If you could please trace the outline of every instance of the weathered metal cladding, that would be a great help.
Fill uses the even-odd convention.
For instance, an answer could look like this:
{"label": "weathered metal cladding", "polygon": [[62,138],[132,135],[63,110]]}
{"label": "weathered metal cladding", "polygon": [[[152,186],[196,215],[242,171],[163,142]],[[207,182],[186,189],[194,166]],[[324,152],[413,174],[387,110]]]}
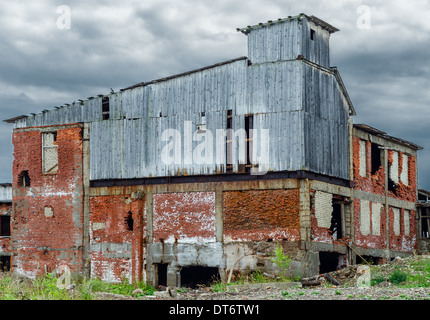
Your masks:
{"label": "weathered metal cladding", "polygon": [[283,22],[264,26],[260,28],[255,28],[251,29],[248,35],[248,58],[254,63],[264,63],[270,61],[276,61],[296,59],[301,53],[301,32],[298,19],[291,19]]}
{"label": "weathered metal cladding", "polygon": [[[326,30],[312,22],[307,20],[308,19],[303,19],[301,25],[301,55],[306,59],[317,64],[326,68],[330,68],[330,52],[329,47],[330,33]],[[310,40],[311,32],[311,28],[315,33],[314,38]]]}
{"label": "weathered metal cladding", "polygon": [[0,185],[0,202],[11,202],[12,200],[12,185],[6,184],[4,185]]}
{"label": "weathered metal cladding", "polygon": [[[248,35],[248,56],[252,63],[261,63],[296,59],[299,55],[326,68],[330,68],[330,60],[329,43],[330,35],[329,31],[310,21],[304,17],[298,17],[278,23],[265,25],[260,28],[255,28],[251,29]],[[311,33],[311,28],[315,33],[313,39],[310,39]]]}
{"label": "weathered metal cladding", "polygon": [[304,64],[304,94],[303,99],[304,111],[304,126],[306,169],[328,175],[348,179],[349,166],[348,163],[348,124],[349,112],[347,100],[342,94],[334,75],[327,71],[321,70],[309,65]]}
{"label": "weathered metal cladding", "polygon": [[126,118],[157,117],[170,117],[185,113],[189,116],[196,113],[219,111],[230,109],[243,108],[245,104],[246,84],[246,72],[247,60],[239,60],[239,61],[178,77],[145,86],[123,91],[122,94],[122,115]]}

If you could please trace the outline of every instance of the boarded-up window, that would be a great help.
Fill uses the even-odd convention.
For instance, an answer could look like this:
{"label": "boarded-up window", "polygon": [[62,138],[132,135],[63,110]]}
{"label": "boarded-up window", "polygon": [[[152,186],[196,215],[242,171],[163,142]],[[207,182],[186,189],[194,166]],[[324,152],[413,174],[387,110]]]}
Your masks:
{"label": "boarded-up window", "polygon": [[371,216],[372,226],[372,234],[375,235],[380,236],[381,234],[381,216],[382,204],[380,203],[372,203],[372,212]]}
{"label": "boarded-up window", "polygon": [[362,140],[360,140],[359,143],[359,173],[361,177],[365,177],[367,176],[367,172],[366,153],[366,141]]}
{"label": "boarded-up window", "polygon": [[43,173],[48,174],[56,174],[58,167],[58,162],[57,139],[57,132],[52,132],[50,133],[44,133],[42,141],[43,147],[43,153],[42,155],[43,159],[42,164],[43,162]]}
{"label": "boarded-up window", "polygon": [[394,230],[394,234],[397,236],[399,236],[401,231],[400,230],[400,209],[398,208],[392,208],[394,217],[393,221],[394,225],[393,226]]}
{"label": "boarded-up window", "polygon": [[400,176],[400,181],[406,185],[410,184],[409,183],[408,174],[409,176],[409,156],[404,154],[402,156],[402,170]]}
{"label": "boarded-up window", "polygon": [[407,236],[411,235],[410,234],[410,211],[408,210],[404,210],[404,234]]}
{"label": "boarded-up window", "polygon": [[371,231],[370,228],[370,202],[366,200],[361,200],[360,203],[360,231],[362,235],[369,235]]}

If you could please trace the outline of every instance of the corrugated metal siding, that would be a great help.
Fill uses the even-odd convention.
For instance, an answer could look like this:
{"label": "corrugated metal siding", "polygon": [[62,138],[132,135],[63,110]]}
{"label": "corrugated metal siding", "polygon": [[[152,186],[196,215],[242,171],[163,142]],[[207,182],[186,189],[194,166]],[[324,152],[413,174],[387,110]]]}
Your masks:
{"label": "corrugated metal siding", "polygon": [[349,114],[347,102],[341,93],[334,75],[304,64],[304,70],[305,92],[303,103],[305,112],[304,123],[304,131],[306,150],[306,168],[313,171],[342,178],[348,179],[348,114]]}
{"label": "corrugated metal siding", "polygon": [[[233,130],[243,129],[245,124],[245,114],[254,113],[254,129],[270,129],[269,156],[268,168],[272,171],[299,170],[307,169],[320,173],[348,179],[348,107],[335,77],[331,71],[311,65],[302,60],[296,60],[298,54],[305,54],[305,58],[325,66],[328,62],[328,32],[307,22],[292,19],[285,22],[251,30],[249,34],[249,54],[253,63],[248,67],[248,61],[243,59],[156,82],[130,88],[110,96],[110,120],[102,120],[101,96],[18,120],[16,127],[41,126],[82,122],[90,122],[90,179],[94,180],[189,175],[217,174],[225,172],[225,159],[224,152],[217,158],[215,139],[216,129],[226,129],[227,110],[233,110]],[[168,129],[176,129],[181,135],[181,155],[183,160],[188,150],[183,138],[186,120],[192,122],[192,133],[202,121],[201,112],[205,112],[206,127],[213,135],[214,143],[212,163],[197,163],[164,164],[160,155],[167,142],[162,141],[162,133]],[[239,171],[238,161],[244,162],[246,155],[238,153],[237,144],[234,153],[234,171]],[[309,26],[315,27],[317,40],[312,44],[309,38]],[[201,143],[192,141],[191,152]]]}
{"label": "corrugated metal siding", "polygon": [[262,27],[263,28],[252,29],[248,36],[248,56],[252,63],[262,63],[270,61],[277,61],[294,59],[301,54],[301,32],[298,20],[292,19],[284,22]]}
{"label": "corrugated metal siding", "polygon": [[[248,35],[248,56],[252,63],[262,63],[296,59],[300,55],[309,60],[326,68],[330,68],[330,56],[329,45],[330,33],[326,30],[303,17],[299,19],[293,19],[259,28],[251,29]],[[315,30],[315,36],[314,40],[310,40],[311,29]]]}
{"label": "corrugated metal siding", "polygon": [[[300,54],[306,59],[322,66],[326,68],[330,68],[330,56],[329,45],[330,33],[326,30],[325,30],[320,26],[316,25],[312,22],[305,19],[302,21],[301,46],[302,50]],[[315,35],[314,40],[310,40],[311,29],[315,31]]]}
{"label": "corrugated metal siding", "polygon": [[2,185],[0,187],[0,202],[11,202],[12,200],[12,186],[6,185],[8,186]]}

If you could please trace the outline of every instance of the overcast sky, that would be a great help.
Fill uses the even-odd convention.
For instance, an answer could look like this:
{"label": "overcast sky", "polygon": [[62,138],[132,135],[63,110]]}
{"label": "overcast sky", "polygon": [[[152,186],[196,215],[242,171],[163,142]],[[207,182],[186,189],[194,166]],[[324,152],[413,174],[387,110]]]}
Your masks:
{"label": "overcast sky", "polygon": [[[88,0],[68,1],[0,0],[0,107],[2,120],[23,114],[35,113],[91,96],[109,93],[112,87],[115,91],[134,84],[191,70],[238,57],[247,55],[247,38],[235,29],[301,13],[319,17],[341,30],[331,36],[331,64],[338,67],[357,113],[353,122],[371,125],[393,136],[405,139],[424,147],[419,153],[419,187],[430,190],[430,142],[429,138],[430,109],[430,0],[406,1],[402,0],[334,1],[314,0],[308,1],[264,0],[194,0],[94,1]],[[11,141],[12,125],[1,122],[0,127],[0,182],[11,182],[13,154]],[[70,9],[70,29],[67,25],[66,11],[57,11],[63,4]]]}

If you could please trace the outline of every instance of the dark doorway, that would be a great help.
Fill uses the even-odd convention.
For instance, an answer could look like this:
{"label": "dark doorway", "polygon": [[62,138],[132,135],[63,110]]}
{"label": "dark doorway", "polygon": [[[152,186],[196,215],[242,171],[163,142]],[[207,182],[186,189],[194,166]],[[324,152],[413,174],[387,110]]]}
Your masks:
{"label": "dark doorway", "polygon": [[319,273],[322,274],[338,270],[340,254],[332,252],[319,252],[320,267],[318,268],[320,269]]}
{"label": "dark doorway", "polygon": [[157,264],[157,269],[158,287],[163,286],[167,286],[167,272],[168,264]]}
{"label": "dark doorway", "polygon": [[10,265],[11,257],[9,256],[0,256],[0,272],[9,272],[10,270]]}
{"label": "dark doorway", "polygon": [[181,286],[183,287],[196,288],[198,284],[204,286],[212,284],[214,282],[219,281],[220,277],[218,268],[216,267],[189,266],[191,267],[186,267],[182,268],[180,275],[181,275]]}
{"label": "dark doorway", "polygon": [[333,238],[337,240],[343,238],[342,221],[342,204],[333,202],[333,209],[331,223],[330,231],[332,232]]}

